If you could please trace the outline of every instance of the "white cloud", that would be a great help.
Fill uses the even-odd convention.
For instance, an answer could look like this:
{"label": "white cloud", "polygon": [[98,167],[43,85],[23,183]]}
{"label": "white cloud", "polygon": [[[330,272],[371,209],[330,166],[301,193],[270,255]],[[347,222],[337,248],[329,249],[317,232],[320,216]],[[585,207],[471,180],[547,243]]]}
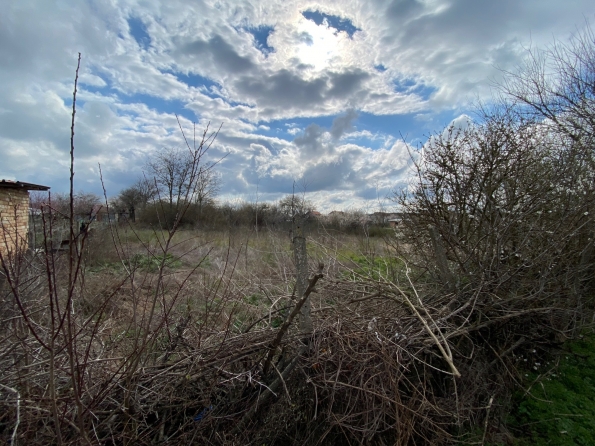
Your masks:
{"label": "white cloud", "polygon": [[[207,124],[224,124],[212,154],[213,159],[229,153],[221,165],[224,193],[232,197],[258,185],[270,197],[288,192],[294,179],[306,180],[312,191],[334,203],[361,204],[387,192],[406,177],[409,155],[396,127],[364,125],[361,116],[408,115],[415,125],[441,125],[440,111],[463,111],[470,101],[488,96],[490,81],[502,75],[498,68],[512,69],[524,57],[523,45],[543,46],[553,38],[565,39],[593,8],[587,0],[562,4],[554,0],[507,0],[503,2],[394,0],[388,1],[330,0],[319,6],[308,1],[236,1],[206,0],[81,2],[21,0],[4,5],[0,25],[0,177],[45,183],[60,191],[66,188],[73,75],[78,51],[82,53],[76,135],[77,179],[85,187],[98,188],[97,166],[100,162],[111,194],[135,180],[149,155],[163,147],[183,144],[174,114],[178,113],[185,129],[190,132],[192,117],[201,129]],[[307,9],[345,18],[360,30],[350,36],[324,23],[318,25],[301,14]],[[249,30],[261,26],[273,27],[266,42],[275,51],[263,54]],[[327,117],[338,117],[332,125]]]}

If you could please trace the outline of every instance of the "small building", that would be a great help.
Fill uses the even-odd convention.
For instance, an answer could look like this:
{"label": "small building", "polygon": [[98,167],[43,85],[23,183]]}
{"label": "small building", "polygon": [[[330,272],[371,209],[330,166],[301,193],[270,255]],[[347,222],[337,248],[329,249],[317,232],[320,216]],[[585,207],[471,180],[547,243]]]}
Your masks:
{"label": "small building", "polygon": [[395,228],[399,226],[405,217],[405,213],[392,213],[394,214],[390,214],[388,219],[387,220],[391,228]]}
{"label": "small building", "polygon": [[0,180],[0,254],[5,258],[9,258],[17,252],[27,249],[28,245],[29,215],[29,190],[45,191],[49,190],[49,187],[35,184],[9,180]]}

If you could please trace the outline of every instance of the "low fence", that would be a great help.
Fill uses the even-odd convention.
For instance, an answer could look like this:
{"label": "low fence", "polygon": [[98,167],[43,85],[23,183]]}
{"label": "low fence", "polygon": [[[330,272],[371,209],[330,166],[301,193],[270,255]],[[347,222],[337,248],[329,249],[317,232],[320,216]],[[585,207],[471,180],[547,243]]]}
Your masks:
{"label": "low fence", "polygon": [[[28,235],[29,239],[29,247],[32,249],[43,249],[44,237],[44,233],[48,234],[47,240],[51,243],[51,250],[58,250],[67,248],[70,241],[70,223],[68,218],[45,215],[36,210],[30,210],[29,215]],[[134,212],[103,212],[90,216],[87,214],[79,214],[75,215],[75,236],[87,231],[91,228],[99,228],[107,226],[111,223],[122,223],[131,221],[135,221]]]}

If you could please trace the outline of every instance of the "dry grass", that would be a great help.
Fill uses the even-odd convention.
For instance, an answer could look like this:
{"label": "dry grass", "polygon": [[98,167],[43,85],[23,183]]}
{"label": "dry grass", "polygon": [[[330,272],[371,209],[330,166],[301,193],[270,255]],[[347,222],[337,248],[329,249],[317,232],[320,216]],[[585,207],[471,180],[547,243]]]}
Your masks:
{"label": "dry grass", "polygon": [[[453,295],[436,293],[434,285],[424,284],[422,272],[412,271],[382,241],[328,233],[322,229],[308,235],[311,274],[323,263],[324,272],[310,296],[314,326],[312,335],[304,339],[295,323],[280,331],[299,299],[294,292],[295,275],[288,233],[214,232],[181,231],[171,236],[130,228],[113,233],[97,231],[83,249],[81,271],[68,306],[68,254],[53,253],[15,259],[25,263],[16,285],[3,291],[0,355],[0,383],[3,396],[0,435],[15,444],[188,444],[198,442],[206,444],[447,444],[457,441],[459,434],[484,421],[488,399],[501,391],[516,375],[504,355],[479,347],[477,334],[482,334],[480,297],[472,295],[467,304],[452,309]],[[494,315],[485,327],[514,323],[524,316]],[[49,291],[46,266],[49,262],[55,290]],[[505,399],[491,409],[493,415],[504,410]],[[503,372],[496,380],[494,371]],[[417,276],[415,285],[408,278]]]}

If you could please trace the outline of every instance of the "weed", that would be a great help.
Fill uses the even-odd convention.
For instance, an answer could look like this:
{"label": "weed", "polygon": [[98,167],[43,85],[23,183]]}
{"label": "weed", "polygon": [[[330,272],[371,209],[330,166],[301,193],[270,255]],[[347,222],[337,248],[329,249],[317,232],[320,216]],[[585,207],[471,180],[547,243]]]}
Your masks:
{"label": "weed", "polygon": [[131,265],[137,268],[152,272],[158,271],[161,265],[171,268],[176,268],[181,266],[181,260],[169,253],[163,255],[137,254],[130,259]]}
{"label": "weed", "polygon": [[248,296],[245,298],[245,302],[251,305],[258,305],[262,297],[263,296],[257,293],[255,293]]}
{"label": "weed", "polygon": [[349,258],[357,265],[353,270],[356,273],[374,280],[379,280],[383,278],[393,281],[398,278],[400,271],[404,269],[404,265],[399,259],[388,257],[380,257],[382,256],[373,257],[358,255],[353,255]]}
{"label": "weed", "polygon": [[559,364],[552,372],[540,374],[541,370],[526,373],[526,382],[534,383],[531,389],[531,396],[526,397],[520,393],[516,396],[518,407],[511,419],[510,426],[526,433],[518,440],[517,445],[540,445],[553,444],[562,446],[569,445],[595,445],[595,336],[591,336],[565,344],[567,351],[559,356]]}
{"label": "weed", "polygon": [[284,320],[282,317],[276,317],[271,320],[271,325],[273,328],[277,328],[281,326]]}

